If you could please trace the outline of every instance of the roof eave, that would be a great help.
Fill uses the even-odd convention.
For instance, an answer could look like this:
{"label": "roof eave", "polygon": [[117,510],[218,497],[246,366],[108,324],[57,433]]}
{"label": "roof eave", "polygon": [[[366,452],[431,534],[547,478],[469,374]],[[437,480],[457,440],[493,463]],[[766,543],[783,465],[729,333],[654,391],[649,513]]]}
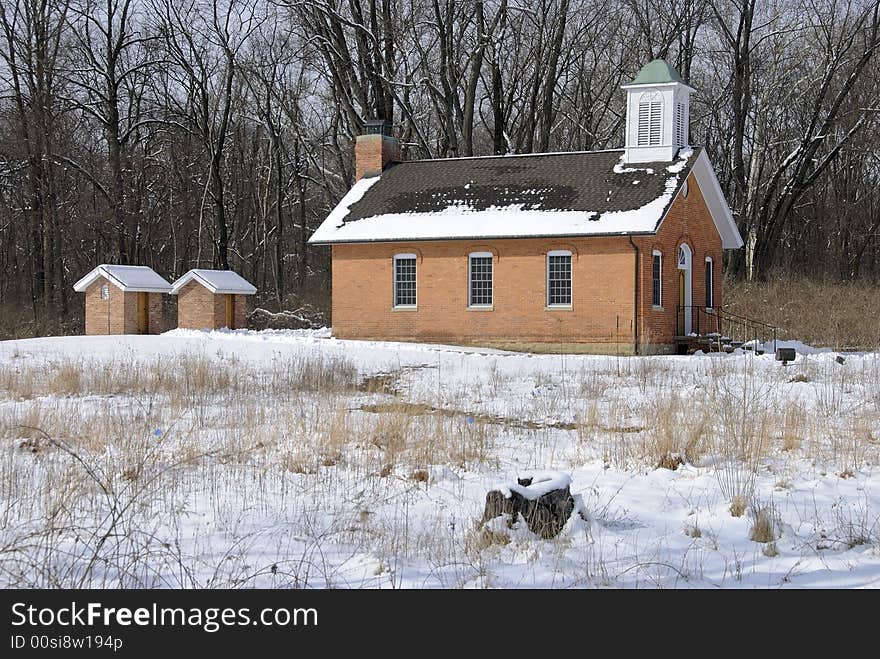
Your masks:
{"label": "roof eave", "polygon": [[578,238],[639,236],[656,234],[656,230],[649,231],[632,231],[610,232],[567,234],[532,234],[524,235],[520,234],[502,235],[474,235],[431,237],[364,239],[342,240],[331,240],[317,241],[311,244],[322,246],[328,245],[347,244],[405,243],[418,242],[441,242],[471,240],[516,240],[539,239],[567,239]]}
{"label": "roof eave", "polygon": [[245,295],[254,295],[256,292],[255,288],[253,291],[249,291],[234,289],[221,289],[219,288],[211,292],[215,294]]}
{"label": "roof eave", "polygon": [[620,88],[624,90],[639,88],[668,87],[678,85],[686,88],[693,92],[697,91],[695,88],[684,82],[671,81],[669,82],[645,83],[629,83],[621,86]]}
{"label": "roof eave", "polygon": [[97,268],[95,268],[75,283],[73,286],[74,291],[80,293],[84,293],[99,276],[101,276]]}

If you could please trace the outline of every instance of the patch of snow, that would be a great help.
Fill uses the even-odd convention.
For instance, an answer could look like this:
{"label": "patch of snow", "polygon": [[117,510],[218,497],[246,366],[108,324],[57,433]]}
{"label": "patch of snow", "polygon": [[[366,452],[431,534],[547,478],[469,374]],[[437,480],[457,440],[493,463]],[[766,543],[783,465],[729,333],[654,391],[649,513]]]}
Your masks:
{"label": "patch of snow", "polygon": [[517,480],[531,479],[531,485],[525,487],[516,482],[495,485],[492,489],[501,492],[506,498],[510,498],[512,492],[516,492],[528,500],[536,500],[542,496],[554,490],[566,488],[570,486],[572,479],[570,475],[564,472],[539,470],[519,473]]}
{"label": "patch of snow", "polygon": [[163,333],[162,336],[173,337],[209,339],[226,337],[239,339],[248,338],[263,341],[281,340],[295,338],[331,339],[331,328],[324,327],[316,329],[308,329],[256,330],[242,329],[230,330],[225,328],[213,330],[203,330],[183,329],[179,328]]}
{"label": "patch of snow", "polygon": [[655,230],[678,185],[678,179],[676,175],[668,179],[663,194],[638,209],[627,211],[614,211],[601,214],[601,220],[606,225],[627,224],[632,232],[650,232]]}
{"label": "patch of snow", "polygon": [[627,166],[623,159],[625,158],[622,154],[620,159],[613,169],[613,172],[617,174],[645,172],[649,175],[654,175],[654,168],[640,168]]}
{"label": "patch of snow", "polygon": [[760,341],[752,340],[743,344],[743,348],[753,348],[762,349],[768,354],[775,354],[776,348],[793,348],[797,354],[804,355],[813,355],[833,352],[831,348],[820,348],[808,345],[798,340],[777,340],[774,345],[773,339],[762,344]]}
{"label": "patch of snow", "polygon": [[311,237],[309,242],[318,242],[333,239],[335,231],[344,226],[344,219],[350,212],[350,207],[361,200],[368,190],[380,180],[380,176],[361,178],[357,181]]}
{"label": "patch of snow", "polygon": [[432,484],[443,482],[455,483],[460,481],[461,479],[452,469],[445,465],[432,465],[428,468],[429,476],[429,482]]}
{"label": "patch of snow", "polygon": [[[400,372],[401,400],[449,408],[453,415],[421,419],[482,443],[487,458],[463,460],[456,455],[432,454],[427,465],[401,458],[390,478],[368,473],[376,461],[359,443],[343,447],[344,460],[311,473],[290,472],[282,463],[294,440],[319,445],[338,403],[360,423],[371,423],[358,408],[386,394],[299,392],[270,400],[240,399],[267,415],[265,421],[245,420],[224,390],[199,400],[199,412],[162,404],[164,393],[158,391],[147,415],[139,392],[63,397],[36,390],[33,400],[0,395],[0,410],[12,420],[38,412],[75,428],[89,423],[98,408],[125,420],[159,451],[159,465],[178,461],[182,451],[196,450],[206,457],[180,466],[155,488],[158,496],[140,496],[129,527],[161,542],[177,543],[180,562],[193,576],[185,584],[175,580],[163,553],[146,551],[144,574],[157,575],[141,587],[295,587],[439,588],[484,587],[877,588],[880,584],[880,546],[873,522],[880,507],[880,465],[871,427],[851,472],[848,455],[837,456],[834,437],[852,433],[853,411],[869,422],[874,418],[880,353],[849,354],[843,368],[834,363],[837,353],[790,340],[778,343],[811,355],[799,360],[809,381],[789,387],[771,353],[759,358],[738,348],[732,355],[630,357],[527,354],[413,343],[337,340],[326,330],[171,332],[158,336],[76,336],[0,341],[0,368],[6,374],[36,364],[48,384],[56,367],[68,362],[84,365],[87,380],[101,379],[105,363],[134,369],[154,365],[175,369],[175,359],[192,357],[252,377],[301,359],[344,360],[361,376]],[[753,473],[754,501],[773,501],[780,534],[770,552],[750,538],[751,516],[733,517],[721,484],[726,458],[713,449],[673,471],[634,457],[655,424],[654,401],[683,390],[698,403],[715,390],[718,406],[742,407],[747,383],[754,379],[762,404],[777,410],[802,405],[805,418],[803,444],[790,450],[773,441]],[[540,489],[570,481],[576,508],[555,542],[540,540],[519,519],[510,530],[502,517],[485,525],[507,539],[480,553],[479,567],[464,549],[485,501],[487,476],[500,466],[509,475],[531,476]],[[29,436],[13,430],[4,464],[10,480],[3,503],[12,513],[0,536],[6,544],[42,521],[31,512],[46,504],[51,473],[74,465],[60,452],[34,450]],[[572,374],[594,383],[598,441],[584,441],[577,431],[551,428],[536,433],[513,425],[469,424],[457,413],[494,415],[544,423],[554,419],[578,422],[583,393],[571,384]],[[124,442],[114,436],[107,439],[107,452],[91,456],[117,475]],[[227,458],[231,441],[247,446],[259,438],[261,450]],[[87,487],[70,491],[73,502],[101,505]],[[76,553],[57,551],[53,559],[77,571]],[[412,467],[428,469],[430,480],[415,486],[410,476]],[[117,575],[104,566],[95,581],[114,586]],[[564,464],[568,474],[522,471]],[[2,573],[0,586],[11,587],[10,572]],[[83,507],[84,520],[103,510]],[[644,367],[664,377],[644,379]],[[259,468],[260,488],[249,476]]]}
{"label": "patch of snow", "polygon": [[679,156],[679,160],[666,168],[667,172],[677,174],[683,170],[689,159],[693,154],[693,149],[690,148],[680,149]]}

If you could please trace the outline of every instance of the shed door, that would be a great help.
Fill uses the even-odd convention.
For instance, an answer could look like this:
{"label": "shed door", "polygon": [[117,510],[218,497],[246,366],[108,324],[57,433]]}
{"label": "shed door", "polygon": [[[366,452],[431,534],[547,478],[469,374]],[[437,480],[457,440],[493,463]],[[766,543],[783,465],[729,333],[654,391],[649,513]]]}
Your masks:
{"label": "shed door", "polygon": [[137,299],[137,330],[139,334],[147,334],[149,330],[148,317],[148,293],[143,292],[139,292]]}
{"label": "shed door", "polygon": [[225,319],[226,321],[225,326],[229,329],[235,329],[234,324],[234,295],[230,294],[225,294]]}

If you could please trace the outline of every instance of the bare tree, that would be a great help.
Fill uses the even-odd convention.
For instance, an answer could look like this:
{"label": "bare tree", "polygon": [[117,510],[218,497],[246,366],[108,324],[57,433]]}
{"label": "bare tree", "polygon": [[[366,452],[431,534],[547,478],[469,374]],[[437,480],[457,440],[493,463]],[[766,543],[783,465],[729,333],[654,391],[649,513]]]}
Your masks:
{"label": "bare tree", "polygon": [[328,305],[329,252],[306,246],[309,235],[352,183],[354,139],[366,118],[388,119],[410,158],[618,148],[623,144],[624,97],[620,90],[649,58],[664,57],[697,89],[691,101],[691,137],[710,155],[748,249],[728,255],[728,274],[763,278],[779,268],[811,273],[819,269],[844,277],[880,277],[880,130],[880,70],[877,66],[879,0],[799,0],[795,3],[724,0],[344,0],[9,0],[0,5],[0,269],[0,308],[30,305],[31,331],[61,331],[57,317],[74,326],[81,305],[66,308],[71,279],[100,261],[145,262],[171,276],[197,264],[236,268],[258,283],[262,305]]}

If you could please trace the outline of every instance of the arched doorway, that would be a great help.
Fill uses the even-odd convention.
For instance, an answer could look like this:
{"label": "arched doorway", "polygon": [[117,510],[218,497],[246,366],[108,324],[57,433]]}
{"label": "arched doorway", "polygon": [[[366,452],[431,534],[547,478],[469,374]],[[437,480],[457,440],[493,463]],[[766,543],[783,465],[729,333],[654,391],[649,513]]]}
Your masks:
{"label": "arched doorway", "polygon": [[679,276],[679,294],[677,331],[680,336],[684,336],[690,334],[692,330],[692,251],[686,243],[682,243],[678,249],[678,258],[677,265]]}

